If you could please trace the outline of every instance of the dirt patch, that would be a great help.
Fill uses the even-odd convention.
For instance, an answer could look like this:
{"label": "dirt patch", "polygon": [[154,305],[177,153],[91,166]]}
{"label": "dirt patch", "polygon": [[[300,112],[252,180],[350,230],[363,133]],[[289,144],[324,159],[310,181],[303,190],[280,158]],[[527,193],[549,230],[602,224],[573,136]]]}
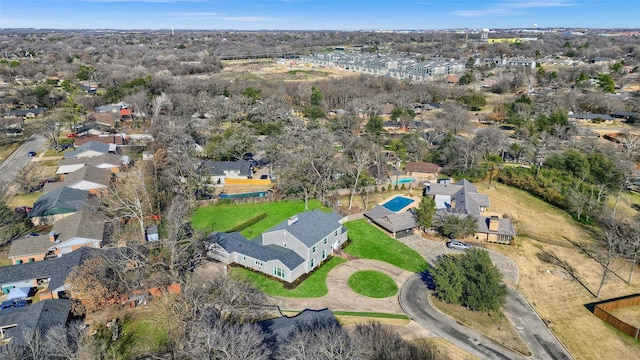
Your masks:
{"label": "dirt patch", "polygon": [[242,60],[222,61],[223,68],[219,75],[226,79],[235,80],[261,80],[279,82],[312,82],[324,79],[349,76],[357,76],[357,73],[340,69],[313,66],[306,63],[299,63],[295,61],[288,61],[283,64],[279,64],[275,59],[258,59],[256,60]]}
{"label": "dirt patch", "polygon": [[420,342],[424,342],[429,346],[433,347],[435,355],[435,359],[462,360],[474,360],[479,359],[468,352],[458,347],[445,339],[439,338],[430,338],[432,339],[417,340]]}

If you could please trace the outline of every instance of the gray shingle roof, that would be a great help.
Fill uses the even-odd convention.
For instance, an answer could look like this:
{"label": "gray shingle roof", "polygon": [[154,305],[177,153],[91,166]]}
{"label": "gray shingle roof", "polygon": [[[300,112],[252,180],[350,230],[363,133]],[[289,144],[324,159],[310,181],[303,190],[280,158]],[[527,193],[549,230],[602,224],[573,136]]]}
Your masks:
{"label": "gray shingle roof", "polygon": [[333,231],[341,227],[339,221],[342,217],[338,214],[334,212],[326,213],[320,210],[312,210],[314,211],[303,212],[296,215],[298,219],[295,223],[288,225],[288,219],[264,232],[266,233],[281,230],[285,230],[294,236],[302,242],[309,248]]}
{"label": "gray shingle roof", "polygon": [[21,336],[22,329],[37,329],[44,334],[47,330],[55,325],[61,324],[66,325],[68,320],[71,306],[71,300],[61,299],[48,299],[23,307],[6,309],[0,312],[0,327],[8,326],[16,324],[17,326],[6,330],[5,337],[14,337]]}
{"label": "gray shingle roof", "polygon": [[75,189],[66,187],[62,187],[40,196],[34,204],[32,212],[28,215],[31,217],[37,217],[64,213],[75,212],[87,205],[87,201],[89,197],[89,192],[84,190]]}
{"label": "gray shingle roof", "polygon": [[437,183],[428,185],[425,191],[425,195],[441,195],[450,196],[453,202],[455,202],[455,207],[448,208],[448,211],[457,213],[475,215],[480,215],[480,207],[489,207],[489,197],[485,194],[478,193],[477,187],[465,179],[464,179],[454,184],[443,184]]}
{"label": "gray shingle roof", "polygon": [[83,247],[67,255],[57,258],[41,261],[8,266],[0,267],[0,285],[14,282],[45,278],[49,278],[49,289],[53,290],[63,285],[68,275],[74,267],[78,266],[87,259],[101,255],[104,250],[86,247]]}
{"label": "gray shingle roof", "polygon": [[239,171],[240,175],[248,177],[252,175],[251,172],[251,166],[249,162],[245,160],[240,160],[236,161],[203,161],[202,164],[207,170],[210,175],[215,176],[224,176],[226,171]]}
{"label": "gray shingle roof", "polygon": [[281,317],[262,321],[258,323],[265,333],[267,342],[271,344],[276,344],[283,343],[291,337],[289,335],[301,327],[313,327],[314,324],[321,323],[333,325],[340,327],[339,323],[333,314],[328,308],[319,310],[313,310],[305,309],[300,313],[293,317]]}
{"label": "gray shingle roof", "polygon": [[296,268],[304,262],[304,259],[291,250],[276,246],[265,246],[259,243],[248,240],[238,232],[230,233],[225,233],[215,232],[206,237],[205,242],[218,244],[229,253],[236,252],[265,262],[271,260],[279,260],[291,270]]}
{"label": "gray shingle roof", "polygon": [[494,234],[512,236],[516,236],[515,229],[511,220],[506,218],[499,218],[499,225],[497,231],[489,231],[489,222],[491,217],[479,217],[477,222],[478,224],[478,232],[481,233]]}
{"label": "gray shingle roof", "polygon": [[94,151],[99,152],[105,154],[109,152],[110,146],[104,143],[96,141],[91,141],[80,146],[73,151],[64,154],[64,159],[76,157],[82,153],[88,151]]}
{"label": "gray shingle roof", "polygon": [[53,244],[50,240],[49,235],[41,235],[39,236],[29,237],[17,239],[12,241],[8,255],[9,258],[16,257],[26,256],[47,253],[49,249]]}
{"label": "gray shingle roof", "polygon": [[416,217],[413,211],[407,211],[399,213],[395,213],[377,204],[372,210],[364,214],[364,216],[370,219],[375,223],[390,232],[397,232],[412,229],[418,226]]}
{"label": "gray shingle roof", "polygon": [[92,165],[88,165],[74,172],[69,174],[65,177],[64,182],[67,185],[72,185],[77,183],[81,181],[86,181],[107,186],[111,183],[111,171],[106,169],[96,167]]}
{"label": "gray shingle roof", "polygon": [[66,241],[74,237],[80,237],[90,239],[103,240],[105,231],[106,222],[95,213],[86,209],[56,221],[52,229],[56,236],[56,240],[60,242]]}

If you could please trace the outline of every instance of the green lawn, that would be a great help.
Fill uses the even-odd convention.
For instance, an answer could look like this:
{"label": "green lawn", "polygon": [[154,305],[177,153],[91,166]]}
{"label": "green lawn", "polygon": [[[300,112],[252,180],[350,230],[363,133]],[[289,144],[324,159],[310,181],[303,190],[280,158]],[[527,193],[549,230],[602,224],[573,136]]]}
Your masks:
{"label": "green lawn", "polygon": [[337,257],[332,257],[317,269],[306,279],[294,289],[285,289],[283,283],[267,277],[265,275],[254,272],[244,268],[236,267],[232,268],[231,272],[231,276],[237,279],[241,279],[248,280],[251,284],[264,293],[275,296],[303,298],[312,298],[321,297],[327,294],[328,290],[326,283],[327,276],[330,270],[342,263],[347,261]]}
{"label": "green lawn", "polygon": [[[246,237],[250,239],[255,237],[270,228],[285,220],[291,216],[304,211],[304,201],[283,201],[263,203],[214,205],[197,209],[192,218],[191,223],[194,228],[206,234],[215,231],[220,231],[224,232],[244,223],[263,214],[267,214],[266,218],[240,232]],[[309,200],[309,210],[322,208],[320,202],[316,200]]]}
{"label": "green lawn", "polygon": [[8,204],[10,207],[27,206],[32,207],[35,202],[43,193],[42,191],[38,191],[26,194],[21,194],[15,195],[8,200]]}
{"label": "green lawn", "polygon": [[365,271],[357,271],[351,275],[348,281],[349,286],[357,293],[372,298],[386,298],[397,294],[398,288],[394,280],[386,274],[377,271],[367,270]]}
{"label": "green lawn", "polygon": [[348,236],[351,242],[344,248],[345,252],[359,258],[380,260],[411,272],[421,272],[427,269],[428,265],[422,256],[412,249],[390,237],[385,233],[373,226],[369,224],[363,219],[345,223],[344,225],[348,230]]}

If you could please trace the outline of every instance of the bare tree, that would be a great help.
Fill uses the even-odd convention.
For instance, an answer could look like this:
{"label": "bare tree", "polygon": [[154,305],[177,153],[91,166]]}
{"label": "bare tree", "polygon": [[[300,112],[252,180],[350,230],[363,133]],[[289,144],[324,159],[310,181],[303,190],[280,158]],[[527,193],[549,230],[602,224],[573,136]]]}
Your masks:
{"label": "bare tree", "polygon": [[354,179],[350,194],[348,210],[351,209],[353,201],[356,191],[360,184],[361,176],[369,167],[372,162],[373,149],[370,143],[366,139],[360,138],[356,138],[347,146],[345,153],[347,155],[349,163],[346,170],[351,174]]}
{"label": "bare tree", "polygon": [[264,342],[264,335],[258,324],[232,324],[219,319],[211,326],[198,326],[191,332],[191,336],[185,343],[183,352],[188,358],[196,360],[222,359],[233,360],[269,360],[271,352]]}
{"label": "bare tree", "polygon": [[600,249],[591,254],[602,268],[602,276],[595,296],[599,298],[604,285],[610,272],[616,270],[611,268],[623,254],[627,247],[625,243],[627,240],[626,235],[628,231],[624,222],[608,216],[601,216],[599,219],[599,229]]}
{"label": "bare tree", "polygon": [[466,131],[470,128],[469,115],[467,111],[460,105],[456,103],[452,102],[447,102],[442,107],[442,112],[439,117],[440,126],[442,129],[455,135]]}

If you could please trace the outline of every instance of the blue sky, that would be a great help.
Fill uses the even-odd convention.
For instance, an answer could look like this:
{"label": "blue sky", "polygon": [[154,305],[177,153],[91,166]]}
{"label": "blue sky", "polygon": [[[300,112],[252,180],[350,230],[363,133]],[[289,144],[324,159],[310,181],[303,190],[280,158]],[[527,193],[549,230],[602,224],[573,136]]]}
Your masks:
{"label": "blue sky", "polygon": [[228,29],[249,30],[266,29],[309,30],[328,29],[335,30],[489,28],[531,27],[534,23],[539,27],[640,28],[640,1],[636,0],[391,0],[40,0],[0,0],[0,28],[117,29]]}

